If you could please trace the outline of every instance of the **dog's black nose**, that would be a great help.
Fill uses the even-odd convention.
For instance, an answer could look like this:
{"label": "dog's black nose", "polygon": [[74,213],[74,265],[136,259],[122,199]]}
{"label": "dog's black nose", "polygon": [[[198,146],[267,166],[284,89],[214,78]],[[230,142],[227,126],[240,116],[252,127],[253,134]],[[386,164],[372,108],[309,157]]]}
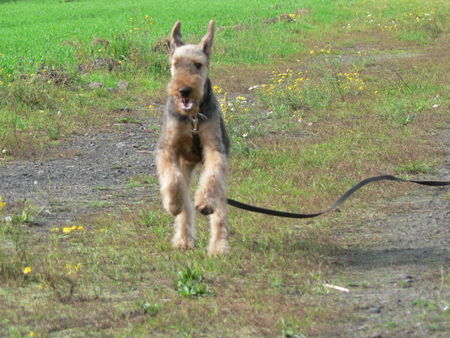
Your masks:
{"label": "dog's black nose", "polygon": [[190,87],[183,87],[179,89],[179,92],[182,97],[187,97],[191,94],[192,90],[192,88]]}

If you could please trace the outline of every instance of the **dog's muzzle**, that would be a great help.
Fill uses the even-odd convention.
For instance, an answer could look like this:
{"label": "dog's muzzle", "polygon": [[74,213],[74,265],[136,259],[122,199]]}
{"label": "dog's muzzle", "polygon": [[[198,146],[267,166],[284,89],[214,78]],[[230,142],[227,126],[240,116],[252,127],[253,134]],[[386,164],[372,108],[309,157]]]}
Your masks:
{"label": "dog's muzzle", "polygon": [[179,89],[179,93],[181,97],[181,108],[186,112],[190,111],[194,106],[195,102],[195,100],[189,97],[191,94],[193,90],[191,87],[183,87]]}

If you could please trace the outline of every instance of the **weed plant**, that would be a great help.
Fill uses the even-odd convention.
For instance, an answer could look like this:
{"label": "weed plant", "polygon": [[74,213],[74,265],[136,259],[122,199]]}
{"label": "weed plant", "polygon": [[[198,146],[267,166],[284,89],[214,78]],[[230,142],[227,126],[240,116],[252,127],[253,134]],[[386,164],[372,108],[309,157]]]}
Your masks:
{"label": "weed plant", "polygon": [[188,266],[184,271],[180,271],[178,274],[179,278],[177,282],[177,292],[181,295],[185,297],[198,296],[204,296],[209,294],[208,286],[203,282],[203,276],[201,272],[197,269],[193,269]]}

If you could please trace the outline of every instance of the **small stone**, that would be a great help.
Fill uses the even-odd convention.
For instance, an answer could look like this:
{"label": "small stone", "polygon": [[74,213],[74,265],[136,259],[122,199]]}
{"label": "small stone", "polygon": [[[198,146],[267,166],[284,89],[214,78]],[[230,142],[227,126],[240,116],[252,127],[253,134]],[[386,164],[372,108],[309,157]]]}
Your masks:
{"label": "small stone", "polygon": [[370,313],[377,314],[381,312],[382,306],[372,306],[370,307],[366,310]]}
{"label": "small stone", "polygon": [[88,84],[88,88],[91,89],[96,89],[103,88],[104,84],[101,82],[91,82]]}
{"label": "small stone", "polygon": [[122,81],[119,81],[118,85],[118,89],[120,90],[124,90],[124,91],[128,89],[129,85],[129,82],[121,80]]}

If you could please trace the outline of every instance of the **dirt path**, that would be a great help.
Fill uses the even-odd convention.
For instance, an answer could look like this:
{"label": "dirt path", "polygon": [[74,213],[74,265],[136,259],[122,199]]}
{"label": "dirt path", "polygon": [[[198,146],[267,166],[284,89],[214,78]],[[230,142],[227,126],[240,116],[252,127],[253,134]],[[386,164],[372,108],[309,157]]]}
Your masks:
{"label": "dirt path", "polygon": [[[344,286],[349,289],[348,293],[329,289],[325,296],[311,296],[316,303],[332,304],[345,320],[339,319],[332,332],[318,332],[320,336],[407,336],[426,336],[431,332],[436,336],[444,336],[446,331],[450,329],[448,318],[450,302],[450,288],[448,279],[450,232],[450,204],[448,188],[419,188],[415,193],[390,201],[392,208],[388,215],[369,222],[351,225],[338,235],[343,240],[342,250],[336,253],[337,266],[328,283]],[[36,220],[41,229],[75,222],[80,215],[115,206],[148,201],[155,197],[156,190],[147,187],[129,189],[129,181],[139,175],[154,175],[152,152],[157,136],[145,127],[154,121],[142,119],[142,123],[116,125],[113,131],[75,137],[52,154],[48,160],[22,160],[3,164],[0,168],[0,192],[9,203],[25,199],[40,210]],[[450,175],[450,158],[436,175],[436,179],[447,179]]]}
{"label": "dirt path", "polygon": [[[391,201],[392,210],[387,216],[378,218],[371,222],[351,226],[352,234],[348,235],[350,244],[338,254],[339,265],[336,274],[336,282],[345,283],[349,293],[334,291],[323,301],[333,301],[348,320],[336,323],[337,331],[341,336],[398,337],[412,336],[416,337],[435,336],[445,336],[450,329],[448,318],[449,312],[450,288],[448,271],[450,260],[450,202],[447,188],[420,188],[415,193]],[[437,178],[448,178],[450,173],[450,159],[442,167]]]}
{"label": "dirt path", "polygon": [[153,192],[143,189],[130,189],[126,187],[131,180],[139,175],[152,175],[154,170],[152,151],[156,140],[156,135],[145,128],[152,121],[141,119],[141,123],[123,124],[115,125],[112,131],[74,137],[62,146],[48,154],[49,160],[22,160],[3,164],[0,168],[0,192],[9,204],[25,200],[39,211],[34,221],[44,227],[64,225],[74,222],[78,216],[88,213],[100,207],[105,208],[147,200]]}

